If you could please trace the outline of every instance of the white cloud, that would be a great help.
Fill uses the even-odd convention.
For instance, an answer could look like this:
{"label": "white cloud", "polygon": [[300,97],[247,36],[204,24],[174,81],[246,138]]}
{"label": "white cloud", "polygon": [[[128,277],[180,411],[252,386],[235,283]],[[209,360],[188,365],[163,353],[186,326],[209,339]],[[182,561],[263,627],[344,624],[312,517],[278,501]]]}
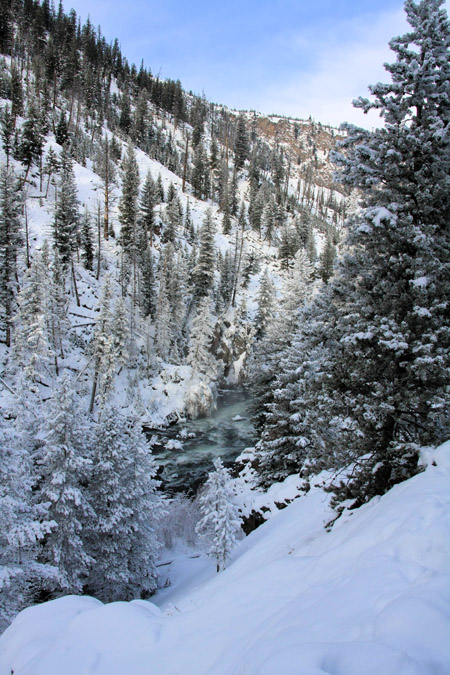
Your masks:
{"label": "white cloud", "polygon": [[[382,14],[369,21],[367,16],[360,17],[355,21],[342,23],[333,27],[333,31],[319,36],[309,37],[309,44],[314,53],[313,66],[306,71],[300,68],[292,73],[280,83],[271,85],[263,90],[255,103],[256,107],[266,112],[277,112],[298,117],[306,118],[310,115],[318,121],[338,126],[343,120],[364,126],[375,126],[380,123],[377,113],[367,116],[352,106],[351,102],[355,97],[368,95],[368,85],[380,81],[386,81],[389,77],[383,67],[383,62],[395,60],[395,56],[389,48],[388,43],[392,36],[405,33],[408,27],[403,10]],[[303,51],[305,48],[305,36],[294,38]]]}

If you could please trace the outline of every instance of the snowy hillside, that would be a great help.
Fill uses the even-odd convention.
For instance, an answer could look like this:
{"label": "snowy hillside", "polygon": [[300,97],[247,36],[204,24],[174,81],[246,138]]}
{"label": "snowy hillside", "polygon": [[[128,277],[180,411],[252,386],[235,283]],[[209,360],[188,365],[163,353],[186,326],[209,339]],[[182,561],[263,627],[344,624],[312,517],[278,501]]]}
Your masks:
{"label": "snowy hillside", "polygon": [[450,672],[450,441],[423,458],[426,470],[361,508],[342,517],[328,534],[322,526],[330,517],[327,495],[318,486],[277,514],[239,545],[229,568],[219,576],[211,572],[194,591],[178,593],[159,608],[146,600],[105,605],[92,598],[70,596],[24,610],[1,638],[0,675],[84,675],[89,673],[112,675],[160,673],[228,675],[246,674],[347,675],[444,675]]}

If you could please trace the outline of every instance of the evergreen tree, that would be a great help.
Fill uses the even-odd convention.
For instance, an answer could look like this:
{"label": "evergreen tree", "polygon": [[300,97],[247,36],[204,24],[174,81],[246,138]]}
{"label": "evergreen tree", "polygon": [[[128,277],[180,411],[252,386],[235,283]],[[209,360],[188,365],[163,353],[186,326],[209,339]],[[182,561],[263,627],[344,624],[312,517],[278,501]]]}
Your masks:
{"label": "evergreen tree", "polygon": [[31,266],[25,273],[22,287],[17,298],[18,310],[15,320],[15,329],[13,349],[13,359],[20,372],[30,383],[43,381],[49,374],[49,366],[52,356],[48,337],[46,321],[46,295],[48,291],[48,280],[45,269],[42,263],[40,254],[36,253]]}
{"label": "evergreen tree", "polygon": [[0,171],[0,296],[1,318],[5,333],[4,341],[9,348],[11,344],[11,330],[17,274],[17,258],[22,240],[22,211],[23,197],[19,181],[16,178],[12,169],[1,166]]}
{"label": "evergreen tree", "polygon": [[234,148],[235,156],[235,167],[237,171],[243,168],[245,161],[248,157],[249,145],[245,119],[241,113],[238,118]]}
{"label": "evergreen tree", "polygon": [[55,590],[73,593],[79,593],[82,589],[85,577],[93,561],[85,550],[84,531],[87,525],[95,516],[88,499],[87,488],[91,465],[88,455],[90,428],[87,422],[76,405],[74,383],[69,376],[65,375],[60,380],[49,403],[48,414],[43,422],[40,435],[44,443],[37,458],[40,476],[39,486],[35,498],[40,505],[47,505],[47,518],[56,524],[44,538],[40,552],[39,559],[42,563],[54,565],[58,570],[58,584]]}
{"label": "evergreen tree", "polygon": [[174,244],[182,224],[182,206],[176,194],[173,198],[169,200],[165,211],[166,228],[163,234],[163,240],[165,243],[170,242]]}
{"label": "evergreen tree", "polygon": [[83,263],[85,268],[92,271],[93,269],[94,253],[92,229],[90,217],[86,207],[81,223],[81,230],[80,234],[82,254],[81,255]]}
{"label": "evergreen tree", "polygon": [[107,135],[105,139],[100,143],[96,154],[94,166],[96,173],[100,176],[101,182],[101,187],[104,196],[103,219],[103,237],[108,240],[110,229],[110,224],[109,219],[111,206],[114,202],[115,192],[117,185],[117,173],[116,166],[113,160],[112,145]]}
{"label": "evergreen tree", "polygon": [[122,194],[119,204],[119,208],[121,228],[121,242],[125,252],[135,258],[137,250],[137,233],[136,229],[138,206],[139,184],[139,171],[133,146],[129,143],[126,156],[122,163]]}
{"label": "evergreen tree", "polygon": [[162,271],[155,316],[155,349],[158,356],[164,361],[168,360],[172,345],[173,339],[173,323],[171,309],[169,300],[167,271]]}
{"label": "evergreen tree", "polygon": [[153,257],[151,246],[147,245],[141,254],[140,259],[140,304],[142,312],[145,317],[154,315],[156,303],[155,292],[155,281]]}
{"label": "evergreen tree", "polygon": [[328,232],[324,244],[320,257],[319,264],[319,272],[322,279],[324,283],[328,283],[333,273],[334,263],[336,255],[336,249],[332,241],[331,235]]}
{"label": "evergreen tree", "polygon": [[35,479],[31,456],[22,434],[0,415],[0,520],[2,524],[0,532],[0,630],[5,629],[17,612],[35,600],[35,594],[53,580],[55,570],[48,566],[37,563],[37,557],[40,543],[44,537],[50,533],[54,524],[47,519],[47,506],[35,504],[33,498]]}
{"label": "evergreen tree", "polygon": [[[374,100],[359,99],[357,105],[364,110],[380,109],[385,125],[371,132],[349,127],[345,153],[337,156],[345,183],[356,187],[364,194],[365,208],[351,221],[347,255],[328,284],[304,316],[289,367],[281,374],[277,389],[285,399],[295,433],[297,471],[305,460],[313,460],[315,468],[354,465],[353,473],[338,490],[338,499],[352,499],[355,507],[418,471],[418,456],[421,445],[438,443],[449,434],[448,401],[450,338],[449,316],[445,302],[450,284],[450,246],[448,220],[450,194],[448,186],[450,156],[447,130],[450,120],[448,93],[450,78],[450,24],[441,0],[406,1],[405,8],[412,31],[390,42],[398,60],[386,67],[394,82],[370,87]],[[276,415],[271,420],[271,429],[280,429]]]}
{"label": "evergreen tree", "polygon": [[257,298],[258,306],[255,321],[255,338],[260,339],[267,333],[267,326],[270,322],[275,312],[275,291],[273,283],[266,267],[261,279]]}
{"label": "evergreen tree", "polygon": [[215,258],[215,248],[214,243],[215,227],[212,217],[212,213],[209,208],[206,213],[200,233],[200,245],[198,259],[196,266],[193,273],[194,277],[195,293],[196,297],[200,298],[209,294],[214,282]]}
{"label": "evergreen tree", "polygon": [[199,143],[195,150],[194,163],[191,181],[194,196],[199,199],[204,199],[208,198],[210,189],[209,182],[209,173],[204,149],[202,143]]}
{"label": "evergreen tree", "polygon": [[60,117],[55,132],[55,139],[57,143],[63,147],[68,143],[69,139],[69,133],[67,120],[66,115],[64,110],[61,110]]}
{"label": "evergreen tree", "polygon": [[62,151],[60,158],[61,169],[58,196],[58,200],[56,205],[53,226],[53,234],[54,244],[62,264],[67,270],[72,261],[72,253],[77,245],[79,220],[80,220],[79,209],[79,203],[73,167],[73,162],[69,154],[67,146],[65,146]]}
{"label": "evergreen tree", "polygon": [[148,243],[153,247],[153,241],[155,221],[155,215],[154,211],[156,203],[156,188],[150,172],[149,170],[143,185],[140,204],[140,225],[144,234],[144,250]]}
{"label": "evergreen tree", "polygon": [[110,305],[112,293],[111,288],[111,280],[108,275],[104,281],[100,303],[100,312],[92,337],[90,345],[90,351],[93,362],[93,380],[90,405],[90,412],[93,411],[96,399],[101,407],[105,404],[113,386],[116,366],[111,309]]}
{"label": "evergreen tree", "polygon": [[5,106],[2,116],[1,121],[1,131],[0,131],[2,142],[3,147],[6,157],[6,167],[9,168],[9,163],[10,157],[12,153],[13,148],[14,130],[14,120],[9,107]]}
{"label": "evergreen tree", "polygon": [[26,182],[32,163],[38,164],[41,160],[44,141],[44,136],[42,130],[40,113],[38,109],[35,101],[31,100],[28,106],[27,115],[26,119],[22,127],[22,131],[19,151],[20,159],[26,168],[24,183]]}
{"label": "evergreen tree", "polygon": [[211,300],[209,296],[204,296],[198,304],[191,327],[189,339],[189,349],[186,362],[192,366],[193,374],[200,374],[203,379],[207,379],[214,380],[217,372],[217,365],[212,355],[211,350],[214,329],[213,318],[211,310]]}
{"label": "evergreen tree", "polygon": [[156,525],[163,514],[162,501],[157,492],[158,483],[155,479],[156,469],[148,444],[137,420],[128,420],[108,404],[103,410],[97,427],[93,445],[93,462],[89,496],[95,507],[96,517],[89,525],[86,536],[90,556],[97,561],[92,568],[87,583],[88,590],[105,602],[147,597],[156,589],[157,572],[155,565],[158,546],[156,535]]}
{"label": "evergreen tree", "polygon": [[209,473],[207,480],[199,500],[202,517],[196,528],[196,532],[205,539],[208,547],[208,555],[215,559],[217,572],[223,570],[231,552],[237,541],[241,528],[241,521],[238,508],[234,502],[234,497],[231,478],[228,470],[223,465],[221,459],[217,458],[214,462],[215,471]]}

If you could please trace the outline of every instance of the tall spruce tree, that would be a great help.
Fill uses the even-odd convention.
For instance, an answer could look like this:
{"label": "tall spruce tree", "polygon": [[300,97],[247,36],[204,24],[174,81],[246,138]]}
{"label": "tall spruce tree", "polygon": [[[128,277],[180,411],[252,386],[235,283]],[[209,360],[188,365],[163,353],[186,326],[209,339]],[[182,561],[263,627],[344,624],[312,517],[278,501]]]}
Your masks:
{"label": "tall spruce tree", "polygon": [[79,203],[72,158],[70,156],[68,147],[64,146],[60,158],[61,166],[58,199],[55,211],[53,226],[53,232],[54,244],[62,264],[65,268],[69,267],[72,261],[72,253],[77,244],[78,229],[80,217],[79,210]]}
{"label": "tall spruce tree", "polygon": [[22,240],[22,214],[23,196],[19,182],[12,169],[1,166],[0,171],[0,297],[1,319],[5,333],[4,341],[9,348],[11,344],[11,331],[14,306],[15,291],[17,284],[17,259]]}
{"label": "tall spruce tree", "polygon": [[[384,127],[371,132],[349,126],[344,153],[335,155],[345,184],[356,187],[364,194],[365,208],[349,224],[348,251],[335,275],[304,316],[291,353],[277,384],[276,400],[284,396],[285,418],[294,430],[297,470],[312,460],[316,468],[354,466],[352,474],[337,490],[338,499],[351,499],[356,506],[416,473],[421,445],[440,442],[449,432],[450,315],[448,311],[450,280],[450,232],[447,221],[450,210],[450,104],[450,25],[442,0],[405,1],[405,9],[412,31],[390,42],[397,62],[386,66],[393,82],[370,87],[374,100],[360,99],[355,104],[364,110],[378,109],[384,119]],[[279,417],[275,404],[269,422],[275,436]],[[276,463],[276,447],[271,455]]]}
{"label": "tall spruce tree", "polygon": [[205,216],[200,233],[200,245],[198,259],[196,266],[193,273],[194,279],[195,293],[196,297],[200,298],[208,295],[213,286],[215,266],[215,247],[214,243],[215,227],[211,211],[209,208]]}

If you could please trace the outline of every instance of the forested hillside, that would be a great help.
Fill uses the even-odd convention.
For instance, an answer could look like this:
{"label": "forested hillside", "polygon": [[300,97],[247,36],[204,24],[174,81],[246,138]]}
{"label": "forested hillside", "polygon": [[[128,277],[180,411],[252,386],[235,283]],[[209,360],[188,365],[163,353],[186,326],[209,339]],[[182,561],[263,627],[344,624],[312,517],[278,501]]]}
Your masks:
{"label": "forested hillside", "polygon": [[[208,550],[221,569],[232,548],[242,514],[232,502],[237,489],[266,489],[295,475],[302,481],[296,495],[310,490],[312,477],[327,469],[335,476],[327,484],[336,518],[345,507],[355,508],[419,472],[422,448],[443,442],[449,435],[450,143],[450,26],[441,0],[404,3],[412,32],[390,42],[396,61],[386,67],[393,83],[372,86],[372,98],[355,102],[362,110],[377,109],[385,120],[382,129],[368,131],[345,125],[338,131],[315,121],[264,116],[254,111],[234,111],[183,89],[180,81],[160,80],[148,67],[129,64],[117,41],[110,42],[93,25],[42,0],[0,0],[0,479],[0,575],[2,628],[25,606],[71,593],[88,594],[108,602],[149,596],[157,589],[157,559],[163,518],[175,517],[151,451],[150,431],[212,412],[219,389],[244,385],[251,393],[258,440],[233,469],[236,485],[218,460],[207,485],[223,485],[222,506],[212,508],[207,486],[197,504],[197,534],[229,528]],[[222,509],[223,523],[211,518]]]}

